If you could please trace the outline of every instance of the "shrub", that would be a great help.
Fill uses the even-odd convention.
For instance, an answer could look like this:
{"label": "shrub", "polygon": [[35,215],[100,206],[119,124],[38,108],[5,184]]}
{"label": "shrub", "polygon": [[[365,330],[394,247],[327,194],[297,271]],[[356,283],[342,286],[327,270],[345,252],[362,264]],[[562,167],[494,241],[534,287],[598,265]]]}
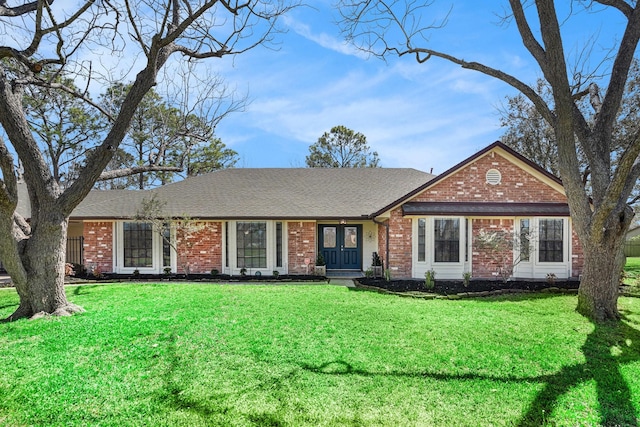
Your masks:
{"label": "shrub", "polygon": [[471,272],[463,272],[462,276],[463,278],[463,284],[465,287],[465,288],[469,286],[472,275]]}
{"label": "shrub", "polygon": [[432,269],[425,272],[425,287],[429,290],[433,290],[435,287],[435,280],[436,272]]}

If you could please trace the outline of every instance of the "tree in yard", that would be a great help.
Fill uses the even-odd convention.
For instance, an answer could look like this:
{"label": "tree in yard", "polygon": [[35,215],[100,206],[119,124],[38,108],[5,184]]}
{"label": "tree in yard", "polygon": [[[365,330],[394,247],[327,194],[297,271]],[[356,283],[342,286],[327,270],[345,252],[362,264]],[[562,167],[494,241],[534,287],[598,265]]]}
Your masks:
{"label": "tree in yard", "polygon": [[184,150],[184,157],[182,161],[186,169],[186,174],[188,177],[202,175],[216,170],[229,168],[235,166],[239,158],[237,152],[226,147],[224,143],[219,138],[214,138],[206,145],[199,145],[192,147],[188,150]]}
{"label": "tree in yard", "polygon": [[[186,176],[192,176],[194,170],[202,173],[225,167],[233,166],[237,161],[237,153],[229,149],[214,135],[215,127],[220,120],[232,112],[239,111],[246,106],[247,96],[238,98],[224,85],[222,79],[210,75],[205,86],[202,82],[194,82],[186,73],[182,73],[182,79],[176,77],[177,73],[173,69],[172,78],[184,83],[177,88],[170,82],[167,89],[168,94],[165,99],[153,89],[148,92],[136,110],[129,130],[121,146],[128,153],[135,159],[135,164],[143,170],[137,173],[137,182],[134,188],[143,189],[165,184],[174,180],[175,175],[186,169]],[[101,104],[107,111],[119,111],[131,86],[116,82],[101,97]],[[196,92],[195,100],[188,97],[191,92]],[[192,164],[196,158],[198,164]],[[180,94],[172,94],[172,90]],[[210,160],[203,156],[211,156]]]}
{"label": "tree in yard", "polygon": [[[99,138],[102,129],[98,115],[82,100],[67,92],[58,91],[47,87],[31,86],[25,88],[24,109],[35,138],[42,149],[46,160],[50,166],[53,179],[63,186],[74,181],[79,160],[84,156],[85,147]],[[55,84],[59,84],[78,92],[72,80],[63,78],[59,76],[51,76]]]}
{"label": "tree in yard", "polygon": [[[551,89],[551,99],[545,99],[535,89],[514,75],[486,64],[464,60],[431,45],[429,41],[430,31],[444,27],[445,21],[424,26],[432,2],[420,2],[393,0],[341,0],[342,26],[347,38],[363,49],[377,56],[413,56],[420,64],[432,59],[442,59],[500,80],[515,88],[534,105],[537,111],[552,128],[558,155],[558,168],[567,196],[574,227],[584,251],[584,268],[578,296],[577,311],[594,320],[620,319],[617,304],[624,235],[633,217],[633,209],[626,203],[640,174],[640,133],[636,130],[625,136],[629,145],[616,153],[614,134],[628,78],[640,37],[640,4],[634,1],[612,0],[574,1],[559,19],[558,6],[554,0],[519,1],[509,0],[507,21],[515,24],[522,43],[537,65],[545,83]],[[587,60],[573,65],[563,42],[571,20],[598,16],[603,11],[615,13],[626,23],[622,26],[612,20],[605,22],[619,37],[609,54],[610,61],[592,66]],[[584,154],[589,174],[589,188],[585,185],[579,159],[580,149]],[[592,120],[585,116],[579,105],[582,99],[588,99],[594,113]],[[601,27],[593,24],[591,46],[581,50],[587,56],[595,44]],[[601,76],[599,66],[609,66],[607,76]],[[599,89],[598,82],[605,81],[607,89],[604,93]],[[487,7],[479,2],[477,7]],[[557,2],[565,7],[567,2]]]}
{"label": "tree in yard", "polygon": [[307,167],[319,167],[330,168],[351,167],[355,168],[370,167],[378,167],[379,163],[378,152],[370,152],[370,147],[367,145],[365,136],[343,126],[335,126],[329,132],[325,132],[318,140],[317,142],[309,147],[310,154],[306,158],[306,163]]}
{"label": "tree in yard", "polygon": [[[0,257],[15,286],[21,303],[8,320],[47,314],[68,315],[83,310],[67,300],[64,289],[65,248],[69,215],[90,191],[118,150],[129,129],[137,107],[156,83],[161,69],[171,60],[195,61],[240,54],[272,39],[277,19],[293,6],[280,2],[203,0],[199,2],[157,2],[153,0],[116,3],[89,0],[73,9],[57,2],[28,2],[12,8],[0,3],[4,32],[0,52],[0,123],[6,136],[0,143]],[[84,157],[78,160],[75,179],[64,187],[56,180],[32,130],[23,103],[26,91],[32,87],[45,88],[70,94],[110,117],[109,127],[100,140],[84,148]],[[137,74],[119,108],[111,114],[92,101],[87,94],[50,77],[63,74],[78,85],[100,82],[98,71],[100,61],[87,62],[92,52],[112,56],[111,63],[116,62],[118,53],[126,49],[126,59],[139,58],[124,66],[137,70]],[[18,202],[16,154],[24,170],[23,177],[28,192],[31,209],[29,222],[16,211]],[[111,173],[113,178],[139,172],[132,168],[122,174]]]}
{"label": "tree in yard", "polygon": [[[527,98],[521,95],[507,97],[507,105],[499,110],[501,117],[501,124],[506,130],[501,140],[506,144],[555,175],[559,175],[557,147],[553,129],[536,108]],[[614,163],[633,141],[632,137],[640,127],[640,61],[635,60],[632,64],[618,116],[614,124],[612,143],[612,156]],[[589,168],[583,152],[578,144],[578,157],[584,182],[590,192]],[[538,80],[535,90],[549,104],[553,103],[551,90],[544,80]],[[585,99],[577,105],[591,124],[594,119],[594,111]],[[640,198],[640,189],[637,184],[627,202],[633,206]]]}
{"label": "tree in yard", "polygon": [[[134,165],[143,169],[136,174],[137,178],[136,188],[142,190],[153,184],[158,174],[169,171],[164,168],[165,152],[177,133],[178,119],[176,110],[166,105],[161,96],[152,88],[145,95],[135,110],[128,132],[121,145],[122,149],[134,157]],[[117,83],[109,87],[101,97],[101,105],[113,114],[121,109],[131,85]],[[180,171],[179,167],[175,166],[173,171]]]}
{"label": "tree in yard", "polygon": [[[502,127],[506,129],[501,141],[555,175],[559,176],[557,152],[553,130],[542,115],[538,112],[535,106],[529,102],[522,94],[507,98],[507,106],[500,110],[500,119]],[[542,80],[538,80],[535,91],[548,102],[552,102],[551,93]]]}

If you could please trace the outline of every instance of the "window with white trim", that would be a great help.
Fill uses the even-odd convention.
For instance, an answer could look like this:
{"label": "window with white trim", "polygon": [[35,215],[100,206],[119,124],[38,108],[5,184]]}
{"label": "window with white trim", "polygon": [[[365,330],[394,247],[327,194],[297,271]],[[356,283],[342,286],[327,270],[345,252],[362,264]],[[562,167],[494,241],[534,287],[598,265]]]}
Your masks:
{"label": "window with white trim", "polygon": [[147,268],[153,267],[153,226],[151,223],[139,222],[125,222],[123,225],[123,233],[124,267],[131,268]]}
{"label": "window with white trim", "polygon": [[520,220],[519,239],[520,248],[519,261],[524,262],[530,261],[530,249],[531,245],[530,236],[530,219],[526,218]]}
{"label": "window with white trim", "polygon": [[283,222],[276,222],[276,267],[283,267]]}
{"label": "window with white trim", "polygon": [[422,218],[418,218],[418,262],[422,262],[426,261],[426,219]]}
{"label": "window with white trim", "polygon": [[171,253],[172,249],[171,242],[171,228],[169,224],[165,223],[162,230],[162,254],[163,268],[171,268]]}
{"label": "window with white trim", "polygon": [[238,268],[267,268],[267,226],[266,222],[236,222],[236,260]]}
{"label": "window with white trim", "polygon": [[460,220],[456,218],[436,218],[434,221],[434,262],[459,262],[460,258]]}
{"label": "window with white trim", "polygon": [[564,243],[563,239],[564,235],[563,228],[563,219],[540,219],[539,221],[538,256],[539,262],[564,262]]}

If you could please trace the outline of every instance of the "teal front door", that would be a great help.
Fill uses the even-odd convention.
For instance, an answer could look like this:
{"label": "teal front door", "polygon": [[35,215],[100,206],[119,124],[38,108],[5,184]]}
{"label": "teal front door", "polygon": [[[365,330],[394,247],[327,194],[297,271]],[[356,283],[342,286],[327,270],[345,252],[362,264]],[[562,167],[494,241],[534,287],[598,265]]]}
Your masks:
{"label": "teal front door", "polygon": [[319,225],[318,232],[319,249],[325,260],[327,269],[349,269],[362,270],[362,225],[357,225],[327,224],[325,225]]}

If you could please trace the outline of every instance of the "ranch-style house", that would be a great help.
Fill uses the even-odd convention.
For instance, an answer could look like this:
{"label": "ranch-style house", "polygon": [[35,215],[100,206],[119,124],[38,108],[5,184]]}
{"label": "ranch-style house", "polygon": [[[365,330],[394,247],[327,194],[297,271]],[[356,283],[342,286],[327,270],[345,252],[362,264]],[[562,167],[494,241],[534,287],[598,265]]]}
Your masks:
{"label": "ranch-style house", "polygon": [[[465,272],[476,278],[497,278],[504,263],[512,265],[512,278],[543,279],[552,273],[558,278],[579,278],[583,263],[582,249],[573,230],[566,196],[560,180],[500,142],[495,142],[438,176],[408,168],[242,168],[221,170],[149,190],[93,190],[70,216],[69,239],[82,238],[81,263],[91,269],[122,274],[175,272],[207,273],[214,269],[224,274],[237,275],[242,271],[248,274],[311,274],[319,252],[323,255],[328,272],[364,272],[371,267],[373,251],[377,253],[393,278],[424,278],[426,271],[433,270],[440,279],[461,279]],[[155,231],[152,223],[134,220],[144,201],[153,196],[164,204],[163,216],[190,219],[198,228],[185,238],[180,238],[174,226]],[[498,256],[485,242],[492,233],[513,236],[513,243]],[[167,244],[162,233],[175,244]]]}

